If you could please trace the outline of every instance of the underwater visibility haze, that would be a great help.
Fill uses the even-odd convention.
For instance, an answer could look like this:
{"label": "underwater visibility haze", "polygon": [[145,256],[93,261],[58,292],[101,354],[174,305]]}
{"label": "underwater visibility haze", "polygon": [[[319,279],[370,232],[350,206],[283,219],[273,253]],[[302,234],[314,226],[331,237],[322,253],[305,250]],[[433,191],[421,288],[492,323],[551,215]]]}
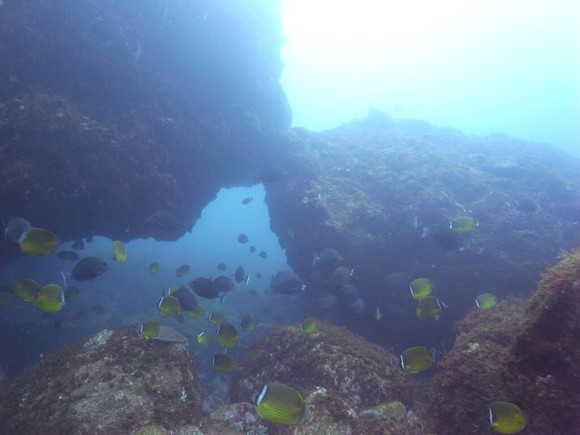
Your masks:
{"label": "underwater visibility haze", "polygon": [[516,2],[428,3],[360,2],[244,1],[225,0],[122,2],[84,0],[68,4],[46,0],[2,0],[0,10],[0,222],[0,434],[62,433],[339,434],[573,434],[580,425],[580,334],[580,172],[578,124],[578,29],[572,24],[579,11],[573,2]]}

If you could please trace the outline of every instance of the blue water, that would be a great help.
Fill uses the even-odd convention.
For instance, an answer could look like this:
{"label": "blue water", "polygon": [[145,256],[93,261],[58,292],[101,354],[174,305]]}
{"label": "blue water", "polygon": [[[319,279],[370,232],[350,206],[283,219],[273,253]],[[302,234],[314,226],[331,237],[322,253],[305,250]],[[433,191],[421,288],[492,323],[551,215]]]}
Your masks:
{"label": "blue water", "polygon": [[578,29],[580,2],[540,0],[531,2],[521,0],[476,2],[438,1],[379,2],[372,0],[338,2],[330,1],[286,0],[285,5],[285,27],[287,42],[283,49],[284,67],[282,82],[293,111],[293,125],[317,131],[332,128],[356,118],[363,118],[371,107],[380,109],[397,119],[420,119],[439,126],[456,128],[467,134],[483,135],[501,133],[525,140],[544,142],[580,156],[580,35]]}
{"label": "blue water", "polygon": [[[35,305],[16,298],[11,306],[0,307],[0,364],[9,377],[16,375],[27,365],[39,360],[46,353],[104,328],[139,322],[148,318],[159,318],[157,303],[163,290],[189,282],[198,276],[215,277],[222,274],[231,275],[240,264],[251,277],[247,286],[238,283],[235,291],[229,294],[222,306],[218,300],[197,299],[207,312],[224,311],[232,324],[239,325],[245,313],[252,313],[262,321],[256,333],[244,333],[239,349],[234,349],[232,354],[240,356],[259,336],[271,324],[296,321],[303,315],[297,301],[285,296],[283,308],[279,301],[283,297],[266,293],[272,276],[279,270],[289,270],[285,252],[279,245],[277,237],[270,231],[268,211],[264,201],[265,191],[261,184],[252,187],[242,187],[220,190],[215,200],[206,206],[192,230],[175,242],[161,242],[151,239],[134,240],[126,244],[128,258],[125,263],[112,262],[112,240],[97,236],[79,252],[80,257],[99,256],[106,260],[111,269],[93,281],[74,282],[68,274],[76,263],[59,259],[55,256],[41,257],[23,255],[0,271],[0,285],[12,285],[21,278],[31,278],[42,284],[55,283],[63,285],[62,271],[69,285],[73,284],[80,288],[80,298],[65,305],[60,312],[52,314],[42,313]],[[188,319],[182,324],[172,318],[163,318],[162,323],[183,331],[192,342],[197,334],[203,330],[213,333],[215,328],[205,320],[196,321]],[[174,271],[183,264],[191,265],[190,273],[178,278]],[[153,261],[160,262],[159,274],[149,274],[149,264]],[[71,249],[72,240],[60,244],[56,251]],[[99,304],[105,309],[102,314],[94,314],[91,308]],[[250,240],[245,244],[240,244],[237,238],[243,232]],[[228,266],[225,272],[218,271],[217,266],[222,261]],[[242,199],[252,197],[252,203],[243,206]],[[257,255],[264,250],[268,256],[265,260]],[[218,347],[206,351],[208,358]],[[250,253],[250,246],[256,246],[256,253]],[[258,272],[264,276],[261,280],[255,276]]]}

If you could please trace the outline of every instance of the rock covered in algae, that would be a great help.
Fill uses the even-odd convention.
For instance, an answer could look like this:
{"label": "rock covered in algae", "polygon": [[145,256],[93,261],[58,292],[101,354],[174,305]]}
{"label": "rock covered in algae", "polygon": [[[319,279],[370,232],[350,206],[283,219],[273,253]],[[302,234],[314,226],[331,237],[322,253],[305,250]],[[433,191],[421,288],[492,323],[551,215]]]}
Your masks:
{"label": "rock covered in algae", "polygon": [[580,249],[576,249],[563,257],[561,261],[545,273],[536,291],[531,298],[525,310],[522,332],[518,335],[511,349],[511,360],[507,368],[507,375],[514,400],[528,416],[528,426],[526,433],[539,435],[548,433],[556,435],[578,433],[580,424]]}
{"label": "rock covered in algae", "polygon": [[520,299],[512,301],[501,301],[492,310],[484,311],[473,310],[455,326],[459,333],[452,348],[437,365],[438,371],[431,381],[429,389],[429,409],[433,417],[432,424],[439,434],[482,434],[488,429],[487,410],[490,403],[499,400],[509,400],[506,386],[501,377],[510,357],[509,350],[520,332],[524,303]]}
{"label": "rock covered in algae", "polygon": [[580,249],[565,255],[560,263],[547,271],[528,303],[518,300],[500,302],[493,310],[472,312],[458,323],[459,334],[452,349],[438,365],[439,373],[433,377],[430,388],[428,408],[435,428],[441,435],[458,433],[479,434],[488,430],[487,409],[493,401],[508,401],[517,404],[527,416],[526,434],[542,435],[547,433],[561,435],[574,433],[580,425],[580,367],[577,363],[580,358],[580,336],[579,332],[580,304]]}
{"label": "rock covered in algae", "polygon": [[399,367],[397,358],[390,350],[370,342],[344,328],[325,322],[319,322],[317,331],[309,335],[303,334],[297,324],[276,328],[268,332],[247,356],[236,373],[230,390],[233,401],[244,401],[261,390],[264,384],[274,381],[285,383],[304,393],[316,387],[322,387],[344,399],[356,411],[383,402],[396,399],[408,402],[409,378]]}
{"label": "rock covered in algae", "polygon": [[21,434],[41,433],[46,434],[97,434],[130,433],[143,428],[144,433],[163,433],[151,431],[155,428],[168,430],[188,424],[198,423],[201,418],[201,393],[194,366],[185,348],[181,345],[161,341],[145,340],[138,336],[133,326],[114,330],[104,330],[88,339],[48,355],[41,361],[28,369],[16,379],[2,397],[0,404],[0,433]]}
{"label": "rock covered in algae", "polygon": [[250,433],[259,434],[266,433],[267,430],[262,421],[258,416],[256,412],[253,404],[246,402],[242,402],[224,405],[214,411],[204,418],[203,425],[204,432],[211,430],[223,429],[219,433],[238,433],[243,434]]}
{"label": "rock covered in algae", "polygon": [[369,342],[346,329],[324,322],[319,322],[317,331],[309,335],[303,334],[297,324],[275,328],[264,335],[242,362],[232,381],[230,392],[232,401],[246,401],[260,391],[264,384],[273,381],[284,383],[301,392],[305,400],[307,410],[301,423],[292,427],[285,427],[264,421],[270,434],[353,433],[354,428],[360,419],[357,414],[362,409],[393,400],[398,400],[409,403],[409,377],[398,367],[398,359],[390,350]]}

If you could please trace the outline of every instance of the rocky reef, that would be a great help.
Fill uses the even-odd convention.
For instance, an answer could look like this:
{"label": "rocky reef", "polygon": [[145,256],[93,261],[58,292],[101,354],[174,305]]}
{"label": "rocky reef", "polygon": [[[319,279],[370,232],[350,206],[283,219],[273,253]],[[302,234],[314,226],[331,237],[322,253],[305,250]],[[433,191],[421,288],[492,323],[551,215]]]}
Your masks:
{"label": "rocky reef", "polygon": [[430,382],[427,408],[432,416],[432,423],[436,433],[445,434],[463,433],[468,434],[483,434],[489,427],[487,412],[489,405],[496,401],[513,401],[504,378],[505,370],[511,359],[510,350],[522,329],[524,305],[522,300],[502,301],[490,311],[472,311],[456,325],[458,335],[452,348],[437,365],[438,371]]}
{"label": "rocky reef", "polygon": [[[33,225],[53,230],[62,241],[98,234],[121,240],[150,237],[173,241],[192,228],[203,209],[221,187],[265,183],[272,230],[278,235],[291,265],[316,297],[329,290],[312,283],[312,256],[327,247],[339,250],[347,267],[357,266],[357,291],[369,312],[375,305],[392,306],[390,292],[381,292],[386,275],[399,272],[436,279],[440,297],[454,296],[450,320],[460,320],[476,295],[491,288],[500,295],[530,293],[541,270],[552,263],[560,249],[569,249],[579,240],[574,222],[579,219],[577,161],[547,145],[523,142],[503,136],[473,137],[418,121],[397,121],[372,109],[366,118],[320,133],[290,128],[291,112],[280,84],[282,35],[281,1],[222,1],[122,3],[85,0],[70,8],[45,0],[25,2],[5,1],[0,16],[0,57],[10,60],[0,72],[0,198],[0,220],[6,222],[15,215],[30,219]],[[436,232],[461,213],[474,216],[480,225],[472,234],[421,238],[425,228]],[[5,263],[19,253],[17,245],[0,240],[0,263]],[[393,313],[384,320],[395,327],[402,319]],[[494,274],[482,272],[482,263]]]}
{"label": "rocky reef", "polygon": [[576,362],[579,357],[580,341],[578,320],[580,316],[580,251],[576,250],[564,256],[560,263],[547,271],[529,302],[518,300],[502,302],[490,311],[471,313],[457,325],[459,334],[452,349],[438,365],[439,371],[431,381],[428,410],[432,417],[432,425],[439,434],[471,433],[476,434],[483,433],[487,426],[487,407],[494,401],[509,401],[518,404],[528,418],[525,433],[541,435],[548,433],[561,435],[573,433],[580,425],[578,410],[580,403],[580,371]]}
{"label": "rocky reef", "polygon": [[[44,0],[25,2],[3,1],[0,17],[0,57],[8,60],[0,72],[0,184],[1,220],[6,222],[13,216],[25,216],[37,226],[53,230],[63,241],[96,234],[124,240],[150,236],[172,241],[190,229],[204,207],[222,187],[257,182],[259,169],[266,166],[275,137],[290,126],[290,110],[278,80],[282,69],[279,52],[282,44],[281,2],[252,2],[220,1],[124,3],[85,0],[70,7]],[[170,222],[150,218],[159,212],[173,214]]]}
{"label": "rocky reef", "polygon": [[[475,296],[490,289],[502,298],[510,294],[529,295],[536,285],[541,271],[554,262],[561,249],[569,249],[579,242],[576,224],[580,211],[576,200],[580,187],[577,175],[578,161],[547,145],[528,143],[502,136],[471,137],[450,129],[438,128],[422,122],[396,121],[379,112],[371,111],[367,117],[318,134],[295,128],[287,133],[281,145],[290,155],[285,161],[288,175],[287,182],[267,185],[267,201],[270,211],[272,229],[278,234],[292,266],[310,287],[311,293],[323,294],[331,291],[323,285],[313,285],[313,255],[328,247],[338,250],[347,266],[356,268],[356,287],[366,302],[367,313],[377,304],[387,307],[402,304],[402,296],[392,294],[384,285],[384,279],[392,273],[403,273],[407,276],[426,276],[435,280],[439,297],[454,306],[446,315],[451,320],[460,320],[472,306]],[[460,235],[449,230],[449,221],[458,215],[474,216],[479,224],[475,231]],[[404,319],[388,312],[394,321],[391,326],[396,327]]]}
{"label": "rocky reef", "polygon": [[276,328],[267,332],[247,356],[234,376],[230,389],[231,402],[247,402],[267,383],[273,381],[284,383],[303,393],[308,411],[303,421],[295,427],[290,428],[264,421],[270,434],[346,433],[366,433],[367,428],[374,427],[376,433],[425,433],[421,420],[405,408],[413,404],[410,395],[411,380],[399,367],[397,357],[389,350],[369,342],[344,328],[322,321],[315,333],[304,335],[297,324]]}
{"label": "rocky reef", "polygon": [[60,434],[65,433],[92,434],[131,433],[145,426],[156,425],[169,429],[201,421],[202,396],[194,365],[185,347],[185,337],[175,331],[165,331],[163,340],[146,340],[139,337],[134,326],[113,330],[103,330],[88,339],[45,356],[43,360],[30,368],[12,382],[8,389],[2,392],[0,402],[0,433],[11,434]]}
{"label": "rocky reef", "polygon": [[[564,255],[560,263],[548,270],[530,300],[509,297],[487,311],[473,310],[455,325],[458,332],[453,348],[441,356],[434,376],[408,375],[400,368],[398,359],[391,350],[370,342],[345,328],[321,320],[313,333],[305,334],[298,324],[274,327],[267,331],[240,362],[230,379],[230,403],[202,416],[203,393],[200,389],[192,356],[186,349],[187,340],[179,332],[164,326],[158,339],[145,340],[137,335],[134,326],[102,331],[88,339],[51,354],[22,374],[0,393],[0,433],[118,433],[155,434],[177,433],[206,435],[256,433],[276,435],[329,434],[479,434],[489,431],[488,406],[499,400],[516,403],[526,414],[526,434],[571,434],[579,426],[580,374],[577,364],[580,346],[579,324],[580,312],[580,253],[578,249]],[[306,412],[300,424],[286,427],[259,417],[252,402],[263,386],[270,382],[281,382],[298,390],[304,397]]]}
{"label": "rocky reef", "polygon": [[515,399],[529,415],[529,434],[550,433],[560,435],[572,433],[580,428],[580,369],[577,363],[580,357],[580,248],[564,256],[561,262],[547,271],[527,306],[521,326],[523,332],[518,335],[510,351],[511,357],[507,369],[507,378]]}

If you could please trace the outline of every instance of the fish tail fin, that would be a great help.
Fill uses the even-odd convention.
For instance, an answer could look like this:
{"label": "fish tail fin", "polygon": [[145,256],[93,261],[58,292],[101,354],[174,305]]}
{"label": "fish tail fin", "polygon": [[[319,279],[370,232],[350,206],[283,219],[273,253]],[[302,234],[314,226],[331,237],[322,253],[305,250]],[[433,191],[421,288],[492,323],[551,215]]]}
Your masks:
{"label": "fish tail fin", "polygon": [[220,293],[219,297],[220,303],[220,304],[224,305],[223,304],[227,296],[227,293]]}
{"label": "fish tail fin", "polygon": [[64,271],[60,271],[60,275],[61,275],[63,282],[65,290],[68,286],[66,278],[66,275]]}

